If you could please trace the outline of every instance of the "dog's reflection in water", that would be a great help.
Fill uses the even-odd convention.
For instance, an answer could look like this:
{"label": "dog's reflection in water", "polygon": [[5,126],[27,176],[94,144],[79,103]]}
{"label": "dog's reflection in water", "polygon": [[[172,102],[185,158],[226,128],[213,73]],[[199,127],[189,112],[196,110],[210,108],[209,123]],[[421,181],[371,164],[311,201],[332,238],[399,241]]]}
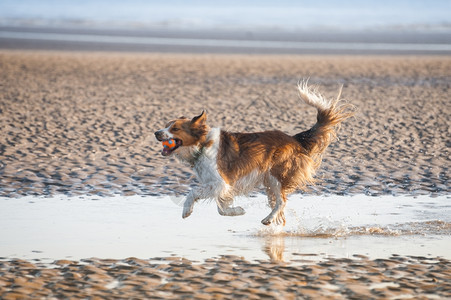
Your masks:
{"label": "dog's reflection in water", "polygon": [[263,247],[263,251],[267,254],[272,262],[283,262],[284,260],[283,255],[285,248],[285,239],[284,237],[276,236],[265,237],[265,243]]}

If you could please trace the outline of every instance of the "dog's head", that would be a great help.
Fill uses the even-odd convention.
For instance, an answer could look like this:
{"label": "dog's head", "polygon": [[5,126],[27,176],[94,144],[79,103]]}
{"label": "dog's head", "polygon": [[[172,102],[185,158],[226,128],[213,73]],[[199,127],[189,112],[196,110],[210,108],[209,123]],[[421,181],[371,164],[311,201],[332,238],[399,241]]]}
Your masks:
{"label": "dog's head", "polygon": [[184,147],[195,147],[200,145],[206,140],[206,136],[210,128],[206,125],[207,115],[204,110],[200,115],[190,119],[183,117],[171,121],[166,124],[166,128],[159,130],[155,132],[156,139],[159,141],[163,141],[171,139],[175,140],[176,145],[172,148],[163,148],[161,154],[164,156],[168,156],[174,153],[179,153]]}

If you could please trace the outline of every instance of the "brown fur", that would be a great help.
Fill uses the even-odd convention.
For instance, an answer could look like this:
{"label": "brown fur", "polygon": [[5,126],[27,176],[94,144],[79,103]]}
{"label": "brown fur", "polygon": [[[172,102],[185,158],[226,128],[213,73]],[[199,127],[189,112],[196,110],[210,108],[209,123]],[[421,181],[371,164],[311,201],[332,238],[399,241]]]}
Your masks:
{"label": "brown fur", "polygon": [[203,110],[202,114],[190,120],[186,118],[177,119],[166,124],[166,127],[170,127],[170,131],[174,137],[183,141],[183,146],[190,146],[198,144],[203,144],[205,141],[205,137],[208,132],[209,128],[206,124],[206,114]]}
{"label": "brown fur", "polygon": [[276,178],[282,185],[282,193],[287,194],[297,189],[304,189],[308,183],[312,185],[315,181],[313,177],[321,162],[321,156],[336,135],[336,127],[344,120],[353,115],[349,105],[338,106],[336,101],[329,110],[318,110],[317,123],[310,129],[301,133],[291,136],[279,131],[269,131],[254,133],[233,133],[221,131],[221,142],[218,157],[218,168],[221,175],[231,186],[239,179],[257,169],[263,173],[270,169],[270,174]]}
{"label": "brown fur", "polygon": [[237,180],[247,175],[253,171],[258,170],[262,173],[271,170],[270,173],[282,183],[284,189],[291,189],[297,187],[303,187],[304,184],[311,181],[308,177],[308,174],[302,174],[302,180],[298,180],[299,175],[296,173],[303,172],[303,160],[309,160],[305,153],[305,150],[296,139],[280,131],[270,131],[254,133],[233,133],[221,131],[221,141],[218,156],[218,168],[221,175],[229,185],[233,185]]}

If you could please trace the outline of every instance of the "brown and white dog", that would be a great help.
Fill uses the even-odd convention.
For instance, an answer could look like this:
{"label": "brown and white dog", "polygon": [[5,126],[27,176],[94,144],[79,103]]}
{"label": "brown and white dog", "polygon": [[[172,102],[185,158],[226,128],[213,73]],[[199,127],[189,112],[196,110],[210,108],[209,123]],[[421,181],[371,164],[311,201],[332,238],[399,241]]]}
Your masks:
{"label": "brown and white dog", "polygon": [[317,92],[310,89],[305,82],[298,85],[301,98],[308,104],[317,109],[317,123],[310,129],[292,136],[277,130],[251,133],[231,132],[224,131],[218,128],[210,128],[207,124],[207,116],[205,111],[192,119],[180,118],[169,122],[164,129],[154,132],[158,141],[173,139],[177,142],[173,149],[164,148],[162,152],[164,156],[174,155],[180,160],[189,164],[193,168],[201,186],[191,190],[185,200],[182,217],[185,218],[191,215],[195,202],[200,199],[214,199],[217,204],[219,214],[227,216],[236,216],[245,214],[244,208],[232,206],[235,196],[247,194],[260,185],[265,187],[269,203],[272,210],[270,214],[262,220],[263,224],[268,225],[272,223],[285,225],[284,209],[287,199],[287,195],[297,189],[304,189],[306,185],[314,183],[313,175],[320,164],[322,154],[335,136],[335,130],[341,122],[353,114],[348,104],[339,105],[340,94],[335,101],[328,101]]}

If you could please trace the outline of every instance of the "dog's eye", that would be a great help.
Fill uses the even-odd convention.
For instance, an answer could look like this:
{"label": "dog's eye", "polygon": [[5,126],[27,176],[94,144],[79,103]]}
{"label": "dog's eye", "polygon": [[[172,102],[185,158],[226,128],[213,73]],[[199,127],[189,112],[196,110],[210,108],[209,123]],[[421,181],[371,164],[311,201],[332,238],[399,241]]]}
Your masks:
{"label": "dog's eye", "polygon": [[179,131],[179,128],[172,128],[173,133],[174,132]]}

